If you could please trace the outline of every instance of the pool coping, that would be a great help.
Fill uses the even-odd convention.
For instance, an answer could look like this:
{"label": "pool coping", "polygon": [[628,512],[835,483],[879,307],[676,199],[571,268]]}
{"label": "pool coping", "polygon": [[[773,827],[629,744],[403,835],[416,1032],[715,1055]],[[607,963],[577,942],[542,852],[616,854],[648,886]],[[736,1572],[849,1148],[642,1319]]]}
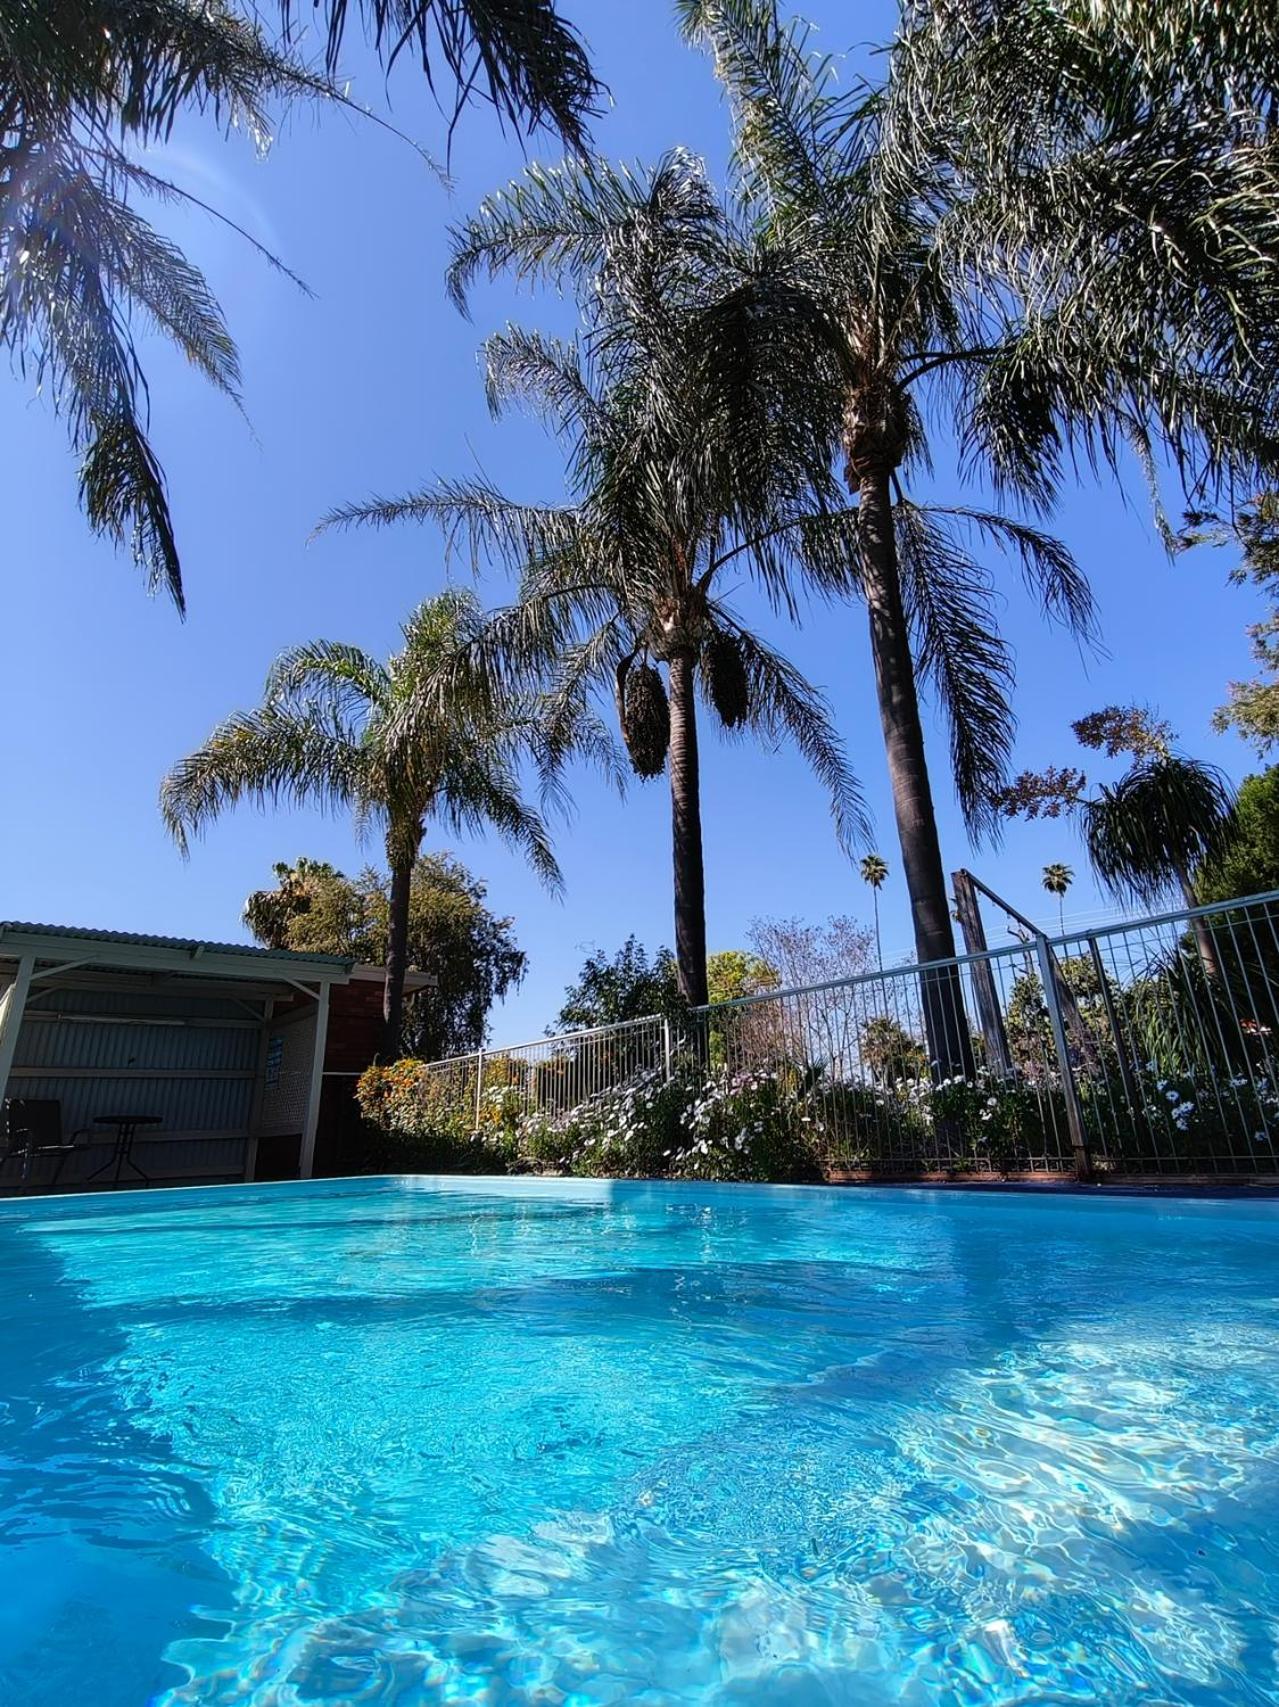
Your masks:
{"label": "pool coping", "polygon": [[544,1173],[512,1174],[444,1174],[385,1172],[317,1176],[309,1180],[226,1181],[197,1184],[116,1187],[90,1192],[72,1190],[0,1197],[0,1214],[8,1205],[107,1201],[122,1197],[154,1200],[158,1195],[265,1190],[277,1187],[352,1185],[381,1182],[429,1181],[455,1188],[469,1181],[477,1186],[539,1184],[655,1185],[702,1190],[711,1185],[719,1192],[767,1190],[773,1192],[847,1191],[912,1192],[1063,1197],[1072,1196],[1095,1201],[1126,1198],[1208,1200],[1249,1202],[1279,1200],[1279,1182],[1253,1176],[1229,1182],[1200,1177],[1177,1180],[1161,1177],[1085,1183],[1067,1177],[957,1178],[950,1176],[881,1177],[845,1176],[809,1182],[670,1180],[662,1177],[590,1176]]}

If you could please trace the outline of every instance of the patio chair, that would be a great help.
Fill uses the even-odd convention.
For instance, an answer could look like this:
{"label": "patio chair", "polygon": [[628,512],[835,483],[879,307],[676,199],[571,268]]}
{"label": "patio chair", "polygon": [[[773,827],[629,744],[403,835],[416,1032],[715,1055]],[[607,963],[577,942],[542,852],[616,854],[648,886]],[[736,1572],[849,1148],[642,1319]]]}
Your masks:
{"label": "patio chair", "polygon": [[0,1162],[20,1159],[22,1190],[27,1190],[35,1158],[51,1156],[57,1158],[49,1185],[56,1185],[66,1159],[76,1148],[77,1133],[67,1140],[63,1134],[61,1103],[57,1099],[12,1098],[4,1102],[4,1147],[0,1154]]}

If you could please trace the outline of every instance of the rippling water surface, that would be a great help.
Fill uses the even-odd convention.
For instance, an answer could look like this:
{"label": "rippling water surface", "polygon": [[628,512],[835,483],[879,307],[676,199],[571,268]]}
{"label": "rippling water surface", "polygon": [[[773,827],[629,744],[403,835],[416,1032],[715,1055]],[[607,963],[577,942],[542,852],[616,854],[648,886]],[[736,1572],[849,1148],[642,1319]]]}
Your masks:
{"label": "rippling water surface", "polygon": [[576,1707],[605,1703],[783,1707],[1100,1702],[1108,1706],[1279,1702],[1279,1203],[516,1182],[385,1180],[90,1197],[0,1205],[0,1701],[7,1707],[293,1707],[464,1702]]}

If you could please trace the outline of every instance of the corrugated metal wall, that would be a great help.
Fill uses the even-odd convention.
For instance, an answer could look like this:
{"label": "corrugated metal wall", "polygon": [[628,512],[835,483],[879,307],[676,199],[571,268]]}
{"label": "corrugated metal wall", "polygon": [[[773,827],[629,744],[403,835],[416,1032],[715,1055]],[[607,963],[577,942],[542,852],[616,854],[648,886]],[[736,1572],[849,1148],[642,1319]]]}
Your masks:
{"label": "corrugated metal wall", "polygon": [[245,1166],[262,1034],[261,1025],[234,998],[170,992],[66,988],[33,992],[22,1025],[7,1093],[10,1097],[49,1098],[61,1103],[64,1136],[83,1131],[93,1134],[87,1149],[64,1170],[64,1179],[81,1178],[110,1153],[111,1133],[92,1127],[96,1115],[130,1113],[157,1116],[162,1124],[151,1133],[139,1133],[135,1154],[144,1170],[162,1175],[238,1176]]}

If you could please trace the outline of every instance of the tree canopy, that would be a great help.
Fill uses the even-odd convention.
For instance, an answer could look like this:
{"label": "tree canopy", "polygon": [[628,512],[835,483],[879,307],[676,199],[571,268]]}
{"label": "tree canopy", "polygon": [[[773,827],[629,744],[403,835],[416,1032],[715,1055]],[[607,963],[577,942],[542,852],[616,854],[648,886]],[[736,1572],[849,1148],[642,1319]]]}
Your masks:
{"label": "tree canopy", "polygon": [[1246,777],[1239,787],[1231,820],[1223,845],[1201,865],[1195,876],[1195,890],[1204,905],[1239,897],[1279,890],[1279,766],[1272,766],[1263,772]]}
{"label": "tree canopy", "polygon": [[612,956],[602,949],[589,954],[575,983],[569,986],[552,1031],[590,1028],[677,1011],[682,1006],[674,955],[663,946],[651,954],[632,934]]}
{"label": "tree canopy", "polygon": [[[420,856],[414,864],[409,891],[407,961],[410,968],[434,974],[437,986],[407,997],[401,1043],[407,1053],[431,1060],[474,1050],[485,1044],[490,1009],[522,982],[528,959],[515,942],[512,918],[497,915],[486,905],[487,887],[452,855],[442,853]],[[276,887],[249,895],[244,916],[256,939],[265,946],[304,952],[348,955],[376,966],[385,964],[389,939],[391,890],[389,874],[369,866],[352,879],[329,864],[304,858],[275,866]]]}

